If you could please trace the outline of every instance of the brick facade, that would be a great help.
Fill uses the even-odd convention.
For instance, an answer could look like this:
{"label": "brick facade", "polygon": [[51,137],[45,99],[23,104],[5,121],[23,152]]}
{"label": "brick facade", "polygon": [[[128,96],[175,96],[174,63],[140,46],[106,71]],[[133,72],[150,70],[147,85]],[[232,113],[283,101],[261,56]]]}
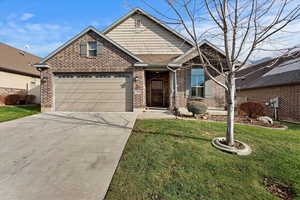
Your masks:
{"label": "brick facade", "polygon": [[[129,55],[121,50],[113,44],[103,38],[93,31],[91,30],[86,33],[65,47],[47,60],[46,63],[50,68],[42,72],[41,87],[41,103],[42,111],[54,111],[54,75],[57,73],[85,73],[92,72],[90,73],[105,72],[124,72],[132,74],[133,82],[133,105],[134,109],[146,107],[146,85],[145,69],[133,66],[137,61]],[[188,100],[190,100],[187,88],[187,74],[189,70],[185,68],[177,71],[177,92],[176,103],[177,107],[185,107]],[[93,57],[83,56],[80,55],[80,45],[82,41],[85,42],[89,42],[100,41],[103,45],[101,55]],[[196,99],[205,103],[211,107],[224,107],[224,102],[222,103],[220,99],[224,98],[224,89],[214,83],[213,86],[214,94],[208,98]],[[173,105],[173,96],[170,96],[170,109]]]}
{"label": "brick facade", "polygon": [[26,94],[26,90],[24,89],[10,88],[0,87],[0,96],[6,96],[12,94]]}
{"label": "brick facade", "polygon": [[[246,101],[256,101],[262,103],[264,103],[275,97],[279,97],[279,103],[278,116],[280,120],[300,121],[300,85],[285,85],[287,86],[282,86],[263,88],[251,89],[239,91],[237,93],[237,97],[244,98],[248,100]],[[266,114],[272,117],[274,116],[273,111],[273,109],[269,108],[266,109]]]}
{"label": "brick facade", "polygon": [[[92,31],[89,31],[81,37],[74,41],[45,62],[50,66],[50,68],[42,72],[41,91],[42,95],[41,104],[43,111],[52,111],[53,109],[54,98],[53,97],[54,93],[53,89],[54,75],[55,73],[59,73],[94,72],[124,72],[131,73],[133,77],[139,76],[138,81],[134,81],[133,89],[141,91],[137,94],[134,94],[134,108],[142,107],[144,104],[142,96],[144,95],[143,79],[144,81],[143,71],[134,69],[133,64],[137,61],[133,58],[115,46]],[[85,57],[80,56],[80,41],[88,42],[99,41],[103,43],[102,53],[100,56],[90,57],[85,56]]]}
{"label": "brick facade", "polygon": [[[190,96],[187,89],[188,88],[187,83],[187,72],[188,74],[190,69],[183,69],[185,70],[181,70],[177,71],[177,97],[176,99],[178,108],[179,107],[185,107],[188,101],[199,101],[204,103],[209,107],[217,107],[224,108],[225,104],[225,89],[220,86],[211,80],[206,80],[207,84],[209,83],[211,86],[211,93],[209,97],[199,98],[195,99],[190,98]],[[223,81],[222,81],[221,77],[216,77],[216,79],[222,82],[225,82]]]}

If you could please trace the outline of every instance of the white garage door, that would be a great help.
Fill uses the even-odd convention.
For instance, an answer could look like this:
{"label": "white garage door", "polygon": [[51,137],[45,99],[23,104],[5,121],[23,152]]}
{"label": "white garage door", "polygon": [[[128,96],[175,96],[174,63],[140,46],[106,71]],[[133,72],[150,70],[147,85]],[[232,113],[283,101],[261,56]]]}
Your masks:
{"label": "white garage door", "polygon": [[55,102],[55,110],[58,111],[81,112],[118,112],[131,111],[133,110],[132,89],[132,78],[130,74],[126,73],[95,73],[91,74],[59,74],[55,75],[55,96],[54,94]]}

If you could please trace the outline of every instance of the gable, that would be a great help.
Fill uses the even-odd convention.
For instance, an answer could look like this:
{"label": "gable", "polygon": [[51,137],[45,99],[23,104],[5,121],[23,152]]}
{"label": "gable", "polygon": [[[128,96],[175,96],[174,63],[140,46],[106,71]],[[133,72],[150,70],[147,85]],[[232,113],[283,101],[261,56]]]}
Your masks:
{"label": "gable", "polygon": [[[219,58],[219,57],[222,58],[226,56],[224,52],[216,46],[206,40],[203,40],[198,43],[198,44],[202,51],[206,54],[212,58],[214,57]],[[198,52],[195,45],[195,47],[192,48],[184,54],[180,56],[173,60],[173,63],[182,64],[188,62],[188,61],[193,59],[198,56]]]}
{"label": "gable", "polygon": [[[137,57],[129,51],[121,46],[117,43],[112,40],[101,33],[96,29],[93,27],[91,26],[85,29],[81,32],[68,41],[58,48],[52,52],[46,57],[41,60],[40,63],[41,64],[43,64],[51,58],[60,52],[73,43],[81,37],[85,35],[90,32],[91,33],[104,40],[104,41],[109,43],[116,48],[129,56],[137,61],[142,62],[142,60],[141,59]],[[39,64],[36,64],[37,68],[39,65]]]}
{"label": "gable", "polygon": [[[159,23],[150,18],[144,14],[140,12],[135,12],[124,20],[119,23],[112,28],[104,31],[107,36],[118,43],[122,46],[135,54],[182,54],[188,51],[192,46],[187,40],[185,40],[163,26]],[[141,27],[136,29],[136,21],[137,19],[141,20]]]}
{"label": "gable", "polygon": [[[45,63],[48,64],[53,72],[111,72],[116,72],[131,71],[133,64],[138,61],[132,57],[122,50],[93,31],[91,30],[81,35],[71,42],[48,59]],[[98,42],[102,44],[101,50],[101,54],[96,56],[81,55],[81,47],[82,43],[88,44],[88,42]]]}

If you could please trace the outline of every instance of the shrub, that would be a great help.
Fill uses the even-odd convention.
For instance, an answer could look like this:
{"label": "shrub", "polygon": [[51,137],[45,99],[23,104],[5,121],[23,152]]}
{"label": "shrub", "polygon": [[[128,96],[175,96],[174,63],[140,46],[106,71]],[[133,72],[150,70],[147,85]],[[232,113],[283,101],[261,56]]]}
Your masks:
{"label": "shrub", "polygon": [[1,96],[0,94],[0,105],[3,104],[5,104],[5,96]]}
{"label": "shrub", "polygon": [[25,101],[25,95],[15,94],[10,94],[12,95],[7,95],[5,98],[5,104],[8,105],[19,105],[23,103],[24,105]]}
{"label": "shrub", "polygon": [[259,116],[263,116],[264,114],[264,107],[261,103],[255,102],[243,102],[245,103],[241,103],[239,107],[239,114],[244,114],[251,118],[255,118]]}
{"label": "shrub", "polygon": [[25,103],[28,104],[33,104],[36,97],[35,95],[26,95],[25,98]]}
{"label": "shrub", "polygon": [[188,111],[192,113],[193,113],[194,117],[197,114],[202,114],[202,115],[206,113],[207,109],[207,108],[206,104],[202,103],[203,102],[192,101],[190,102],[188,102],[187,107]]}

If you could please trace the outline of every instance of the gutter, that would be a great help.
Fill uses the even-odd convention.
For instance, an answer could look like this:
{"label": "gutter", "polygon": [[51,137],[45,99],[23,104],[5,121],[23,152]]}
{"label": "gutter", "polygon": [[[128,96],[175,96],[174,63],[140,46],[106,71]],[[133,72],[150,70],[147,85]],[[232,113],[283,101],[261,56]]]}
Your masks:
{"label": "gutter", "polygon": [[139,63],[135,63],[134,66],[137,67],[168,67],[166,68],[171,67],[178,68],[182,66],[181,64],[155,64]]}
{"label": "gutter", "polygon": [[247,90],[260,89],[274,87],[289,86],[296,85],[300,85],[300,81],[296,81],[298,82],[289,83],[279,84],[272,85],[258,86],[254,87],[242,88],[237,88],[237,90],[242,91]]}
{"label": "gutter", "polygon": [[34,64],[33,67],[35,67],[38,71],[42,71],[46,69],[47,69],[51,68],[48,66],[50,65],[44,64],[36,63],[38,64]]}
{"label": "gutter", "polygon": [[17,71],[18,70],[9,69],[2,67],[0,67],[0,71],[8,72],[9,73],[13,73],[21,75],[33,77],[38,78],[40,78],[40,76],[38,75],[25,72]]}

